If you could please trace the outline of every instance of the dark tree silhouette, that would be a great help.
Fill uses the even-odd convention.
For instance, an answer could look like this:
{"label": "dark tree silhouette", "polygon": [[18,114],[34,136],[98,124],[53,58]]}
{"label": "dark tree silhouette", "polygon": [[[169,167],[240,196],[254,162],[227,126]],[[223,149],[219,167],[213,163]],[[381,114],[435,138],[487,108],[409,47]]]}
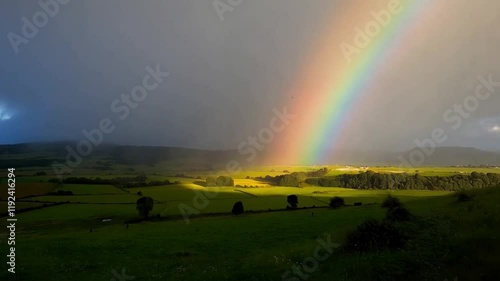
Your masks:
{"label": "dark tree silhouette", "polygon": [[290,208],[297,208],[298,204],[299,204],[297,195],[290,195],[287,197],[287,201],[288,203]]}
{"label": "dark tree silhouette", "polygon": [[386,219],[391,222],[402,221],[406,221],[410,220],[412,216],[410,212],[403,206],[399,206],[388,210],[387,214],[386,215]]}
{"label": "dark tree silhouette", "polygon": [[151,197],[141,197],[141,198],[137,200],[136,207],[136,208],[138,211],[140,216],[142,216],[145,218],[147,218],[149,214],[149,213],[153,208],[154,201],[153,200]]}
{"label": "dark tree silhouette", "polygon": [[233,206],[232,211],[231,211],[233,215],[239,215],[243,213],[244,211],[244,207],[242,202],[240,201],[236,202]]}
{"label": "dark tree silhouette", "polygon": [[216,178],[214,177],[209,176],[209,177],[206,178],[206,187],[218,186],[217,185]]}
{"label": "dark tree silhouette", "polygon": [[231,177],[227,176],[219,176],[216,180],[217,186],[234,186],[234,181]]}
{"label": "dark tree silhouette", "polygon": [[345,202],[343,198],[336,196],[332,198],[331,197],[329,205],[330,207],[335,209],[338,208],[345,206]]}
{"label": "dark tree silhouette", "polygon": [[394,197],[390,195],[388,195],[384,200],[381,206],[384,208],[388,209],[390,210],[395,208],[403,206],[399,199]]}

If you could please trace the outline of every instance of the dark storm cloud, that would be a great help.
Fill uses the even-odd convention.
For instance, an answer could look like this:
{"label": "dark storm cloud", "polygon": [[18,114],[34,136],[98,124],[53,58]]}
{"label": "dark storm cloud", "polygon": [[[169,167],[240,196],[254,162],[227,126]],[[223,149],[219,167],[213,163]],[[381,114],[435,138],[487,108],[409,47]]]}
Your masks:
{"label": "dark storm cloud", "polygon": [[[172,75],[156,89],[107,137],[106,141],[129,144],[161,145],[235,149],[238,144],[267,124],[274,108],[280,108],[290,101],[288,94],[312,46],[327,24],[331,24],[333,12],[342,8],[341,1],[333,1],[244,1],[221,20],[211,1],[73,1],[59,7],[58,13],[26,44],[20,44],[16,55],[7,36],[10,31],[21,35],[22,17],[31,18],[41,7],[34,1],[3,1],[0,5],[0,59],[0,114],[13,114],[9,120],[0,121],[0,143],[82,138],[81,130],[97,128],[100,119],[107,117],[118,119],[110,108],[111,103],[142,83],[146,67],[159,64]],[[487,1],[469,2],[457,1],[450,16],[444,11],[427,45],[418,46],[402,60],[399,68],[388,71],[380,80],[379,96],[384,96],[366,112],[357,115],[363,122],[352,130],[353,139],[371,138],[375,147],[411,148],[414,138],[426,136],[434,127],[443,125],[442,114],[451,106],[473,92],[479,75],[493,74],[500,81],[498,49],[500,38],[495,28],[500,24],[498,4]],[[471,126],[481,126],[479,120],[499,116],[498,97],[482,105],[467,122]],[[498,135],[487,131],[488,141],[478,141],[464,133],[457,133],[452,143],[475,145],[492,148],[498,143]],[[391,138],[394,134],[400,136],[397,140]],[[459,130],[472,130],[465,126]],[[333,46],[331,51],[340,51]]]}

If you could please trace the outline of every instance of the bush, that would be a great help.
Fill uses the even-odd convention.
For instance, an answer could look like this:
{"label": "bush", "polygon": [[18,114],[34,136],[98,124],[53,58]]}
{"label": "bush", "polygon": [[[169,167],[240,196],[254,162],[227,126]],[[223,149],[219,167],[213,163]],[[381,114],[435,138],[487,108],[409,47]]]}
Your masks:
{"label": "bush", "polygon": [[305,180],[305,175],[302,173],[291,173],[293,174],[289,174],[280,176],[281,178],[279,181],[279,186],[298,187],[300,186],[301,182]]}
{"label": "bush", "polygon": [[139,213],[139,215],[145,217],[143,218],[147,218],[150,212],[153,208],[154,202],[152,198],[150,197],[142,197],[136,201],[136,208]]}
{"label": "bush", "polygon": [[206,187],[221,186],[234,186],[234,181],[231,177],[227,176],[220,176],[216,178],[214,177],[210,177],[210,176],[206,178]]}
{"label": "bush", "polygon": [[392,222],[401,221],[406,221],[410,220],[412,215],[411,214],[404,206],[400,206],[388,210],[386,217],[387,220]]}
{"label": "bush", "polygon": [[322,168],[316,171],[310,172],[307,173],[307,176],[312,177],[321,177],[325,176],[328,172],[328,168],[324,167],[326,168]]}
{"label": "bush", "polygon": [[206,186],[208,187],[213,186],[217,186],[217,179],[214,177],[207,177],[206,180]]}
{"label": "bush", "polygon": [[231,213],[234,215],[239,215],[243,213],[244,211],[243,203],[241,201],[237,201],[239,202],[236,202],[233,206]]}
{"label": "bush", "polygon": [[216,181],[218,187],[219,186],[234,186],[234,181],[231,177],[227,176],[219,176]]}
{"label": "bush", "polygon": [[457,196],[457,202],[468,202],[472,200],[472,196],[470,196],[467,194],[463,192],[458,192],[456,196]]}
{"label": "bush", "polygon": [[137,194],[138,196],[142,196],[143,195],[142,191],[138,191]]}
{"label": "bush", "polygon": [[386,208],[390,210],[394,208],[401,207],[402,205],[402,204],[399,199],[394,197],[390,195],[388,195],[384,200],[382,204],[382,208]]}
{"label": "bush", "polygon": [[345,202],[344,198],[336,196],[332,198],[331,197],[329,205],[330,207],[336,209],[345,206]]}
{"label": "bush", "polygon": [[288,208],[286,209],[291,208],[297,208],[299,201],[298,203],[298,199],[297,195],[289,195],[287,198],[287,203],[290,205],[286,207]]}
{"label": "bush", "polygon": [[404,247],[408,238],[408,237],[401,232],[393,225],[386,221],[380,222],[376,220],[368,220],[359,225],[353,232],[348,235],[344,246],[344,250],[348,251],[361,252],[391,250],[400,249]]}
{"label": "bush", "polygon": [[362,206],[362,202],[356,202],[355,201],[354,206]]}

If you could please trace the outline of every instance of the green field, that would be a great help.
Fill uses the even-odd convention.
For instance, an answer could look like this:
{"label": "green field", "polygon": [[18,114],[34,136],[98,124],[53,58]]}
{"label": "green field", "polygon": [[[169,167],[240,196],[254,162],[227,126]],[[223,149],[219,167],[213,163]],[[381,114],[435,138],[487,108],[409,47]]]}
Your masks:
{"label": "green field", "polygon": [[[53,187],[52,191],[73,191],[73,196],[38,194],[17,200],[17,210],[34,207],[39,209],[17,214],[16,247],[17,259],[15,279],[3,271],[0,275],[1,280],[35,280],[39,276],[50,276],[55,280],[108,280],[114,278],[113,269],[120,273],[122,268],[137,280],[282,280],[283,274],[312,255],[318,245],[317,238],[331,237],[332,242],[343,244],[348,234],[364,221],[371,218],[382,219],[387,212],[380,205],[389,194],[398,198],[418,219],[402,226],[414,235],[405,251],[352,254],[335,251],[310,274],[309,280],[445,280],[459,276],[459,280],[494,280],[473,278],[481,275],[494,277],[498,270],[492,265],[500,261],[499,213],[500,188],[471,191],[474,200],[458,204],[454,192],[417,190],[362,190],[308,186],[302,188],[273,186],[261,181],[246,178],[279,175],[284,171],[314,171],[319,167],[259,167],[234,175],[236,186],[215,188],[201,186],[197,177],[206,177],[208,172],[188,172],[189,178],[177,177],[169,173],[148,175],[149,180],[169,180],[178,184],[129,188],[119,188],[109,185],[64,184]],[[140,193],[154,199],[153,220],[133,223],[138,217],[135,203]],[[464,168],[420,168],[421,174],[446,176],[473,171]],[[341,196],[349,206],[335,210],[328,208],[329,198]],[[286,211],[287,195],[297,194],[299,203],[298,210]],[[236,201],[242,201],[247,214],[233,217],[229,212]],[[360,172],[339,167],[330,167],[329,175]],[[51,176],[23,177],[25,183],[47,181]],[[128,175],[104,175],[97,171],[92,175],[87,172],[79,176],[109,178]],[[401,172],[395,168],[385,167],[372,170],[387,173]],[[1,243],[3,252],[7,252],[6,237],[2,231]],[[7,201],[0,201],[0,207],[7,209]],[[412,258],[422,259],[419,263],[411,262]],[[471,267],[459,266],[470,262]],[[363,206],[352,206],[359,201]],[[61,203],[54,207],[49,203]]]}

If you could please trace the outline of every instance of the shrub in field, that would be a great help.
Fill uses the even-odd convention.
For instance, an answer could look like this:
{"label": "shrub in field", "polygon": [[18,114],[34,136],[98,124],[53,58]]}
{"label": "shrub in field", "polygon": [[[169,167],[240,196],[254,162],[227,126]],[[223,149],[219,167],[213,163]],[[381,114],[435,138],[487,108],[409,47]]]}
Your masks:
{"label": "shrub in field", "polygon": [[345,206],[345,202],[344,198],[336,196],[332,198],[331,197],[329,205],[330,207],[336,209]]}
{"label": "shrub in field", "polygon": [[136,201],[136,208],[138,211],[140,216],[142,216],[145,218],[147,218],[150,212],[153,208],[154,201],[153,200],[151,197],[142,197]]}
{"label": "shrub in field", "polygon": [[325,176],[328,172],[328,168],[325,167],[315,171],[309,172],[307,174],[308,177],[321,177]]}
{"label": "shrub in field", "polygon": [[394,208],[401,207],[402,205],[402,204],[399,199],[394,197],[390,195],[388,195],[384,200],[382,204],[382,207],[390,210]]}
{"label": "shrub in field", "polygon": [[143,195],[142,191],[138,191],[137,194],[138,196],[142,196]]}
{"label": "shrub in field", "polygon": [[468,202],[472,200],[472,197],[469,195],[463,192],[458,192],[456,196],[457,196],[457,202]]}
{"label": "shrub in field", "polygon": [[216,178],[214,177],[207,177],[206,182],[206,187],[221,186],[234,186],[234,181],[231,177],[227,176],[220,176]]}
{"label": "shrub in field", "polygon": [[362,202],[356,202],[355,201],[354,206],[362,206]]}
{"label": "shrub in field", "polygon": [[289,195],[287,198],[287,203],[288,203],[290,208],[297,208],[299,201],[298,203],[298,199],[297,195]]}
{"label": "shrub in field", "polygon": [[219,176],[216,181],[217,186],[234,186],[234,181],[231,177],[227,176]]}
{"label": "shrub in field", "polygon": [[206,180],[206,186],[209,187],[213,186],[217,186],[217,179],[214,177],[207,177]]}
{"label": "shrub in field", "polygon": [[279,182],[279,186],[299,187],[300,183],[300,181],[296,174],[290,174],[288,175],[284,175]]}
{"label": "shrub in field", "polygon": [[387,220],[392,222],[399,221],[406,221],[410,220],[412,215],[411,214],[404,206],[400,206],[388,210],[386,217]]}
{"label": "shrub in field", "polygon": [[239,215],[243,213],[244,211],[244,207],[242,202],[241,201],[237,201],[239,202],[236,202],[233,206],[231,213],[234,215]]}
{"label": "shrub in field", "polygon": [[355,231],[354,231],[348,235],[344,247],[346,251],[362,252],[377,251],[400,249],[404,247],[408,238],[408,237],[401,232],[393,225],[387,221],[367,220],[358,226]]}

